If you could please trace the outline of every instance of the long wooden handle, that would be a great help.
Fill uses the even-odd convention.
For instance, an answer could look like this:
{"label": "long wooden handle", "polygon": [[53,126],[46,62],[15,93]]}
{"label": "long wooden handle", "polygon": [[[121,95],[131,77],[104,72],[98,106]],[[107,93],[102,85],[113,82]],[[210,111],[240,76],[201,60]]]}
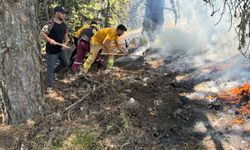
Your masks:
{"label": "long wooden handle", "polygon": [[[129,54],[130,55],[120,54],[116,54],[118,53],[114,54],[116,53],[112,54],[115,56],[143,56],[143,55]],[[111,55],[108,53],[101,53],[101,55]]]}
{"label": "long wooden handle", "polygon": [[[125,54],[114,54],[112,55],[119,56],[125,56]],[[101,53],[101,55],[111,55],[108,53]]]}
{"label": "long wooden handle", "polygon": [[70,47],[68,46],[57,42],[56,45],[58,45],[68,49],[70,49]]}

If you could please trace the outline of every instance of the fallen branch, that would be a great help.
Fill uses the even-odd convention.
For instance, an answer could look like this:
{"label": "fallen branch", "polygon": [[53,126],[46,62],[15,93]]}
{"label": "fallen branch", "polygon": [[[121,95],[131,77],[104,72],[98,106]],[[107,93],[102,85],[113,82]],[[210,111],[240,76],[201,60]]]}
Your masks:
{"label": "fallen branch", "polygon": [[90,94],[92,94],[96,91],[102,87],[103,86],[100,86],[94,89],[94,90],[87,94],[83,97],[72,104],[65,109],[64,112],[65,112],[72,109],[80,103],[82,102],[90,96]]}
{"label": "fallen branch", "polygon": [[78,100],[69,106],[64,110],[64,112],[69,110],[73,108],[83,101],[87,98],[88,98],[89,95],[93,93],[91,92],[89,93],[82,98]]}
{"label": "fallen branch", "polygon": [[71,121],[72,121],[70,117],[70,113],[71,109],[69,109],[68,114],[68,120]]}
{"label": "fallen branch", "polygon": [[85,80],[89,83],[94,84],[99,84],[97,85],[102,84],[100,82],[96,81],[93,80],[88,77],[81,72],[82,73],[78,73],[77,78],[83,78]]}

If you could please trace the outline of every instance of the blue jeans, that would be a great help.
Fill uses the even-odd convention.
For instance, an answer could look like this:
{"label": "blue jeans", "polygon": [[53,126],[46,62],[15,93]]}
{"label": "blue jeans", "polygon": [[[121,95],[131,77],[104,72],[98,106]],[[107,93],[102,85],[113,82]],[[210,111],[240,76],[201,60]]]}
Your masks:
{"label": "blue jeans", "polygon": [[[61,72],[60,71],[64,68],[65,68],[69,66],[69,62],[68,59],[64,53],[65,52],[59,52],[61,53],[53,54],[46,53],[47,72],[47,85],[50,89],[51,87],[52,89],[55,78],[55,73]],[[57,60],[58,58],[60,61],[59,65],[56,66]]]}

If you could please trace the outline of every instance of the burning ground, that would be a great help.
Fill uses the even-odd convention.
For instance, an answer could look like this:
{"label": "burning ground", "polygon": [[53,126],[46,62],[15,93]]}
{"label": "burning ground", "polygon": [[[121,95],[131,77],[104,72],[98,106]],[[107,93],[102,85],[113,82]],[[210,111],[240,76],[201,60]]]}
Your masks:
{"label": "burning ground", "polygon": [[[242,58],[237,52],[237,47],[234,30],[228,31],[229,25],[228,21],[215,14],[211,19],[209,9],[199,0],[180,0],[181,9],[178,16],[179,20],[176,25],[171,24],[174,19],[169,14],[170,9],[166,9],[164,27],[165,31],[158,34],[154,43],[150,43],[151,48],[148,53],[145,64],[142,59],[136,61],[132,58],[127,61],[121,60],[115,63],[120,66],[110,73],[98,73],[94,69],[89,77],[77,76],[67,73],[60,76],[56,83],[56,91],[48,95],[45,94],[45,85],[43,85],[45,97],[44,114],[21,125],[13,126],[0,125],[0,149],[43,149],[47,150],[62,149],[90,149],[95,150],[102,149],[115,150],[130,149],[141,150],[150,149],[154,150],[173,149],[185,149],[189,150],[198,149],[224,149],[231,150],[250,149],[250,123],[249,119],[250,79],[250,68],[249,61]],[[46,73],[44,70],[43,79],[45,84]],[[232,26],[237,22],[237,20],[232,20]],[[219,19],[221,21],[215,28]]]}
{"label": "burning ground", "polygon": [[[214,63],[198,67],[190,67],[190,63],[182,60],[186,59],[177,58],[167,65],[167,68],[171,68],[171,72],[178,74],[175,78],[177,83],[177,90],[181,96],[195,103],[199,106],[203,106],[198,110],[206,114],[206,119],[208,119],[210,124],[201,123],[197,123],[194,128],[203,132],[207,132],[214,135],[215,139],[219,140],[224,144],[226,143],[232,146],[223,149],[249,149],[250,136],[249,133],[249,127],[250,123],[249,118],[249,83],[243,83],[249,81],[246,76],[249,66],[248,61],[245,61],[243,57],[239,55],[230,58],[230,62],[224,60],[218,63]],[[238,70],[238,74],[230,74],[236,70]],[[238,58],[241,58],[243,63],[239,63]],[[208,124],[209,128],[204,128]],[[173,64],[176,68],[172,69]],[[208,130],[212,127],[213,130]]]}
{"label": "burning ground", "polygon": [[[45,97],[45,115],[31,120],[26,123],[19,126],[7,126],[1,125],[0,144],[2,149],[18,149],[22,146],[31,149],[116,149],[224,149],[249,149],[249,126],[247,118],[239,114],[232,113],[228,113],[232,106],[221,104],[219,108],[215,108],[216,105],[211,105],[210,100],[195,98],[189,98],[187,93],[192,93],[199,82],[194,82],[192,74],[196,74],[193,69],[185,72],[175,71],[169,66],[175,64],[178,69],[174,59],[161,59],[152,57],[148,57],[144,64],[137,65],[137,68],[132,70],[123,68],[122,64],[111,73],[98,73],[94,69],[90,77],[86,78],[82,76],[74,76],[69,73],[61,75],[56,83],[57,91]],[[69,109],[69,106],[80,100],[81,101]],[[216,99],[222,99],[218,92]]]}

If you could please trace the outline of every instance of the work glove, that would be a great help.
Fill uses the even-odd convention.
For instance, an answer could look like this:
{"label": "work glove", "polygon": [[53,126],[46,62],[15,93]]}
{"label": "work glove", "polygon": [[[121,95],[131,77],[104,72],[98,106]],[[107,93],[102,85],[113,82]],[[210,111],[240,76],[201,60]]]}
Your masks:
{"label": "work glove", "polygon": [[71,68],[71,70],[75,73],[79,72],[80,70],[81,63],[75,62],[74,62]]}

